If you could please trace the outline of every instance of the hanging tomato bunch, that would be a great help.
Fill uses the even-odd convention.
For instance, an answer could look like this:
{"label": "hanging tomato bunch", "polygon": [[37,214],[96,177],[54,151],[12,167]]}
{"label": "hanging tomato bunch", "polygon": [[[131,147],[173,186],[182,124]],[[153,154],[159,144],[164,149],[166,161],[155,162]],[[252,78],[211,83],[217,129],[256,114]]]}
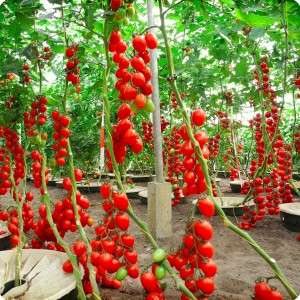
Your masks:
{"label": "hanging tomato bunch", "polygon": [[[195,194],[203,194],[206,190],[206,184],[203,171],[201,165],[198,161],[198,157],[195,153],[194,147],[189,137],[186,127],[186,125],[182,125],[179,130],[179,133],[184,141],[181,145],[180,153],[184,156],[183,162],[183,166],[185,170],[183,177],[185,183],[182,188],[182,192],[184,196],[187,196]],[[208,136],[204,131],[199,131],[194,134],[194,137],[199,144],[204,158],[207,159],[209,158],[209,150],[205,145],[208,140]],[[192,123],[196,126],[202,126],[206,119],[206,114],[204,110],[200,109],[197,109],[192,112],[191,119]]]}
{"label": "hanging tomato bunch", "polygon": [[[140,153],[143,148],[143,143],[141,138],[134,129],[130,117],[132,114],[137,113],[139,109],[144,109],[149,112],[153,112],[154,108],[153,102],[148,98],[152,93],[152,86],[149,81],[152,75],[151,70],[146,66],[150,61],[150,55],[146,47],[152,49],[156,48],[158,43],[156,38],[152,33],[147,33],[145,38],[139,35],[134,36],[132,40],[132,45],[137,54],[130,59],[126,57],[127,44],[122,39],[122,34],[117,30],[113,30],[110,36],[109,45],[109,51],[112,52],[113,60],[119,67],[116,71],[115,75],[119,79],[114,86],[119,92],[119,99],[122,101],[127,101],[132,104],[124,103],[118,108],[118,124],[113,126],[113,148],[117,163],[121,165],[127,152],[128,145],[133,153]],[[106,152],[108,159],[107,165],[111,171],[113,167],[108,149]]]}
{"label": "hanging tomato bunch", "polygon": [[52,118],[55,123],[53,124],[54,134],[53,132],[53,137],[56,142],[57,143],[54,143],[52,147],[56,154],[54,157],[58,166],[63,166],[65,165],[65,159],[68,154],[67,148],[69,141],[70,134],[70,130],[68,128],[70,124],[70,119],[68,116],[62,115],[59,111],[55,110],[54,110],[51,115]]}
{"label": "hanging tomato bunch", "polygon": [[[121,281],[125,279],[127,275],[136,279],[139,275],[139,270],[136,264],[138,256],[136,251],[133,250],[134,242],[134,238],[131,234],[127,233],[129,226],[129,217],[126,211],[129,205],[129,201],[125,192],[117,193],[113,192],[109,183],[104,183],[100,189],[100,193],[103,200],[102,207],[106,214],[101,224],[94,228],[96,238],[90,241],[92,252],[90,258],[92,264],[95,268],[97,281],[100,282],[107,287],[120,288]],[[87,255],[86,249],[82,246],[79,247],[80,242],[74,243],[74,252],[85,269],[85,275],[83,281],[88,282]]]}
{"label": "hanging tomato bunch", "polygon": [[[178,271],[180,276],[185,282],[187,288],[200,299],[206,299],[205,296],[213,293],[215,288],[213,278],[217,272],[217,266],[212,258],[214,254],[214,248],[210,241],[213,235],[213,230],[210,224],[207,220],[190,219],[186,226],[186,232],[183,238],[183,247],[174,254],[168,256],[169,263]],[[205,217],[211,217],[214,213],[214,207],[212,201],[208,198],[204,198],[198,201],[198,206]],[[180,299],[185,300],[190,299],[183,293]]]}
{"label": "hanging tomato bunch", "polygon": [[24,121],[27,137],[32,137],[37,136],[38,131],[37,126],[42,126],[46,123],[47,119],[46,110],[47,112],[47,98],[44,96],[37,96],[37,100],[32,102],[30,105],[31,108],[29,112],[24,112],[23,117],[24,117]]}
{"label": "hanging tomato bunch", "polygon": [[[292,176],[291,157],[290,152],[292,148],[290,144],[285,144],[278,127],[279,111],[275,93],[270,87],[268,75],[270,71],[267,62],[267,57],[262,57],[260,65],[260,76],[258,70],[254,69],[254,75],[256,82],[258,91],[262,91],[264,99],[264,103],[265,112],[262,116],[259,112],[250,123],[250,128],[254,128],[255,132],[256,151],[258,155],[257,160],[252,159],[250,169],[250,174],[253,178],[250,184],[253,200],[256,205],[256,209],[252,210],[246,205],[244,208],[245,212],[242,217],[244,221],[238,224],[242,228],[248,230],[252,227],[256,228],[256,222],[262,220],[266,213],[271,215],[280,213],[278,205],[281,203],[293,202],[293,197],[291,193],[291,186],[288,182]],[[265,174],[262,178],[256,176],[257,169],[263,165],[266,160],[266,166],[272,166],[272,171],[269,176]],[[264,137],[263,129],[266,131],[268,141],[272,142],[272,148],[270,152],[266,153],[267,146]],[[248,190],[248,186],[242,188],[243,194]],[[274,162],[274,158],[276,158],[277,167],[273,167]],[[261,83],[260,78],[264,81]]]}

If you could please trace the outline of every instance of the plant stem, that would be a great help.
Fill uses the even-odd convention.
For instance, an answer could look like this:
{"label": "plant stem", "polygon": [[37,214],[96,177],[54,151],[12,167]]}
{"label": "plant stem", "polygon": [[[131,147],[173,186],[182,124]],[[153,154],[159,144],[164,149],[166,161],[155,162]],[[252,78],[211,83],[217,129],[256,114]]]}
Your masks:
{"label": "plant stem", "polygon": [[[91,256],[92,250],[91,246],[83,228],[81,223],[76,200],[76,196],[77,186],[74,173],[74,166],[73,155],[70,143],[68,143],[67,148],[69,158],[70,176],[72,181],[71,202],[72,200],[73,209],[77,227],[79,233],[81,238],[87,247],[87,252],[89,258]],[[96,280],[96,273],[89,259],[87,261],[87,265],[89,272],[89,279],[91,283],[93,291],[93,296],[95,299],[102,300],[99,293],[99,289]],[[63,102],[64,113],[67,113],[67,99],[68,83],[66,79],[65,86]],[[65,43],[68,48],[68,43],[65,22],[63,18],[63,28]],[[62,7],[62,18],[64,17],[63,14],[64,10]]]}
{"label": "plant stem", "polygon": [[[44,193],[44,197],[47,213],[47,219],[55,237],[57,241],[64,249],[70,260],[73,267],[73,274],[75,278],[78,290],[78,298],[81,300],[85,300],[86,298],[83,288],[81,277],[81,273],[78,267],[76,256],[72,253],[68,245],[63,239],[60,235],[54,222],[52,216],[51,205],[51,201],[50,196],[47,190],[45,174],[47,159],[46,155],[43,148],[41,144],[39,144],[39,150],[41,154],[42,158],[42,168],[41,172],[42,182],[42,186]],[[42,95],[42,73],[41,69],[40,60],[38,60],[39,77],[40,85],[39,94]],[[41,128],[38,128],[38,132],[40,133]]]}
{"label": "plant stem", "polygon": [[[105,124],[108,131],[107,147],[108,147],[113,166],[113,170],[116,178],[116,182],[119,189],[126,191],[122,183],[117,163],[115,157],[112,145],[112,128],[110,119],[109,100],[108,102],[107,89],[108,77],[110,69],[110,60],[108,50],[108,20],[106,17],[104,24],[104,41],[106,61],[107,63],[105,71],[105,77],[103,81],[103,101],[105,113]],[[145,234],[154,249],[160,248],[151,234],[146,223],[140,220],[137,216],[132,209],[130,205],[126,212],[131,218],[141,229]],[[176,284],[176,286],[192,300],[196,300],[196,298],[186,287],[181,279],[177,277],[175,272],[167,260],[164,260],[162,264],[170,274]]]}
{"label": "plant stem", "polygon": [[[182,115],[185,122],[189,137],[195,148],[196,153],[199,157],[199,161],[203,170],[207,187],[207,193],[213,202],[216,209],[218,213],[222,219],[225,226],[235,232],[248,242],[251,246],[271,267],[274,271],[277,277],[281,282],[284,286],[292,299],[296,299],[298,295],[293,289],[288,282],[283,273],[279,267],[276,261],[272,258],[251,238],[249,234],[240,229],[231,222],[226,216],[223,210],[215,200],[213,195],[212,190],[206,159],[204,158],[198,142],[195,140],[192,129],[189,117],[180,96],[176,83],[176,79],[170,80],[170,85],[176,97],[178,105],[180,106]],[[170,79],[174,78],[173,60],[172,55],[171,48],[169,43],[165,25],[162,2],[162,0],[159,0],[161,23],[161,27],[166,49],[167,67],[168,65],[169,77]]]}

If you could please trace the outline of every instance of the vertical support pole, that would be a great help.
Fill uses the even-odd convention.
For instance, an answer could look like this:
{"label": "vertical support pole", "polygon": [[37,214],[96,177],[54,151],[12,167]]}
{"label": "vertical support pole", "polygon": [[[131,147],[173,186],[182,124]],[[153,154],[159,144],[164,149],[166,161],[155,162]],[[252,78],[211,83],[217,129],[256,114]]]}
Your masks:
{"label": "vertical support pole", "polygon": [[[151,57],[150,66],[152,73],[151,83],[153,88],[152,98],[155,108],[152,118],[153,122],[153,131],[154,141],[155,167],[156,181],[161,183],[165,182],[164,178],[163,169],[162,144],[161,124],[160,113],[159,85],[158,80],[158,74],[157,53],[156,49],[151,50],[150,48],[149,52]],[[154,16],[153,17],[154,1],[152,0],[147,0],[147,11],[148,25],[149,27],[155,25]],[[148,31],[154,33],[155,29],[152,28]]]}
{"label": "vertical support pole", "polygon": [[[164,238],[172,236],[172,217],[171,194],[171,184],[164,181],[162,148],[162,135],[161,130],[160,107],[159,90],[158,75],[157,52],[155,49],[150,51],[151,58],[150,67],[152,74],[151,82],[153,87],[152,100],[155,106],[155,110],[153,114],[153,128],[154,144],[155,166],[156,182],[149,183],[148,188],[148,226],[151,233],[155,238]],[[147,0],[147,11],[148,25],[149,27],[155,25],[155,22],[153,14],[154,4],[154,0]],[[148,30],[154,32],[154,28]]]}

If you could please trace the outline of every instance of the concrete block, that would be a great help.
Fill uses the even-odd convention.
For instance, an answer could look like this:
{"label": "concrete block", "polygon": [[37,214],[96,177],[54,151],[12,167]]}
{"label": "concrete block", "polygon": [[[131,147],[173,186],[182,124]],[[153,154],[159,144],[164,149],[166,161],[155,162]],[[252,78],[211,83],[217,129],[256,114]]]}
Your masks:
{"label": "concrete block", "polygon": [[172,233],[172,217],[171,194],[171,184],[167,182],[163,183],[153,182],[148,183],[148,226],[151,233],[154,237],[159,239],[164,238],[171,237]]}

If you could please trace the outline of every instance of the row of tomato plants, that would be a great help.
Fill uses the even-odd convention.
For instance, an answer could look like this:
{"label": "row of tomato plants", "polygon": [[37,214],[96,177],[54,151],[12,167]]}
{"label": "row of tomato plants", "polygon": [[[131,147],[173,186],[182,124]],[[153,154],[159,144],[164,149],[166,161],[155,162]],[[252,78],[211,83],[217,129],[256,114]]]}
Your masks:
{"label": "row of tomato plants", "polygon": [[[33,137],[38,137],[38,149],[31,151],[34,186],[39,189],[44,202],[39,209],[40,218],[36,225],[30,221],[32,216],[30,204],[33,195],[26,193],[26,184],[23,190],[23,195],[19,194],[19,179],[26,178],[26,146],[23,151],[21,145],[15,146],[18,141],[17,134],[9,128],[9,123],[2,131],[1,135],[5,140],[7,149],[3,149],[3,171],[9,174],[10,182],[5,181],[3,195],[10,189],[16,202],[16,209],[10,211],[10,229],[13,234],[12,240],[19,252],[24,245],[25,237],[22,233],[33,227],[38,238],[31,243],[33,247],[44,247],[65,251],[71,259],[64,264],[63,269],[75,275],[79,292],[79,298],[85,299],[85,294],[93,294],[95,298],[101,299],[97,283],[101,280],[104,285],[118,288],[127,274],[135,279],[139,274],[137,266],[137,253],[133,250],[134,239],[127,231],[129,224],[129,216],[145,231],[150,242],[156,250],[153,255],[154,266],[152,272],[148,271],[141,274],[141,281],[148,294],[146,299],[164,299],[163,292],[158,280],[163,279],[166,270],[170,273],[183,293],[182,298],[200,299],[213,293],[214,287],[212,278],[216,272],[216,266],[212,259],[213,249],[209,241],[214,233],[208,220],[198,220],[192,215],[187,224],[186,231],[183,241],[185,248],[179,250],[173,255],[166,256],[165,252],[160,248],[151,235],[145,223],[137,218],[130,206],[120,176],[118,164],[122,163],[128,145],[133,152],[139,153],[142,149],[142,141],[134,129],[129,117],[141,108],[153,112],[153,105],[148,97],[151,93],[151,71],[145,64],[151,60],[147,48],[155,49],[158,41],[153,34],[147,33],[145,38],[139,35],[133,37],[132,44],[136,55],[129,59],[125,55],[127,44],[123,41],[119,30],[108,32],[108,17],[104,24],[104,42],[107,64],[103,81],[105,121],[108,134],[107,148],[108,166],[115,172],[118,186],[121,192],[117,193],[108,186],[102,186],[101,191],[103,208],[106,213],[101,226],[95,226],[96,239],[89,241],[83,228],[87,225],[92,225],[86,210],[89,205],[88,200],[77,191],[76,182],[82,179],[82,172],[74,167],[72,151],[68,140],[70,135],[69,129],[70,119],[67,115],[67,93],[70,81],[80,93],[78,62],[79,58],[75,55],[79,47],[75,44],[68,46],[65,55],[67,59],[66,66],[66,81],[62,112],[52,111],[54,133],[53,138],[57,141],[53,146],[57,163],[61,166],[68,162],[70,170],[69,176],[63,179],[63,188],[69,192],[69,196],[56,203],[53,211],[47,188],[47,158],[44,151],[43,126],[47,119],[46,110],[47,98],[42,95],[42,71],[40,64],[44,57],[37,58],[40,76],[40,90],[36,100],[30,104],[30,110],[24,114],[26,134],[29,142]],[[244,232],[230,222],[214,199],[206,161],[210,153],[205,146],[208,136],[202,131],[195,133],[197,126],[201,126],[205,121],[205,113],[200,109],[195,109],[190,117],[184,107],[182,98],[176,84],[176,78],[172,64],[172,57],[165,25],[163,6],[160,1],[161,28],[165,44],[169,75],[168,79],[175,99],[182,112],[185,124],[181,127],[180,136],[184,141],[179,150],[185,157],[185,182],[190,185],[188,194],[196,194],[206,192],[207,196],[199,200],[199,208],[204,216],[211,217],[216,209],[223,219],[226,225],[248,241],[252,246],[273,268],[278,278],[284,285],[293,299],[297,295],[290,286],[276,263]],[[120,66],[115,75],[119,80],[115,87],[119,92],[119,98],[123,101],[130,101],[130,107],[126,102],[121,105],[118,111],[119,120],[117,125],[111,126],[109,104],[107,94],[108,76],[111,68],[109,52],[113,53],[112,61]],[[74,232],[78,230],[81,240],[75,243],[71,250],[63,238],[68,230]],[[84,266],[84,277],[81,281],[78,263]],[[171,266],[175,266],[185,284],[177,278]],[[259,291],[256,291],[257,299],[263,299]],[[29,82],[27,73],[24,73],[25,83]],[[115,273],[117,278],[113,279],[107,275]],[[267,288],[269,295],[274,292]],[[7,108],[13,109],[13,104]],[[24,71],[29,71],[25,66]]]}

